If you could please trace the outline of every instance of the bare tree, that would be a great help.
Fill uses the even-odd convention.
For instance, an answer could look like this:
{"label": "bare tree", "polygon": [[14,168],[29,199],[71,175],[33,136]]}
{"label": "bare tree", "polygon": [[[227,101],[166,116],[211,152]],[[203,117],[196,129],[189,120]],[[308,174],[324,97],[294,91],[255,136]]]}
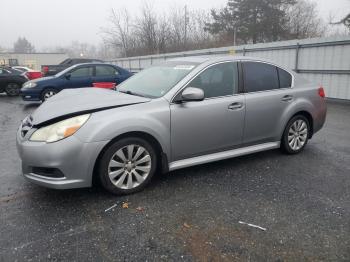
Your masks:
{"label": "bare tree", "polygon": [[288,23],[287,23],[289,34],[288,39],[298,39],[314,37],[319,37],[324,35],[327,27],[323,20],[319,16],[317,10],[317,6],[316,2],[314,2],[303,0],[298,0],[296,4],[290,7],[287,11],[287,15]]}
{"label": "bare tree", "polygon": [[144,48],[146,53],[151,54],[155,53],[157,49],[157,41],[156,37],[157,25],[157,17],[154,11],[153,10],[152,6],[147,3],[145,3],[141,11],[141,16],[136,19],[136,34],[140,43],[143,43]]}
{"label": "bare tree", "polygon": [[111,25],[110,27],[101,29],[104,36],[104,42],[108,43],[108,44],[113,46],[117,49],[121,49],[123,56],[130,56],[129,51],[132,47],[131,31],[132,31],[131,17],[127,10],[123,9],[116,11],[113,9],[111,9],[111,13],[109,19],[108,19]]}
{"label": "bare tree", "polygon": [[114,50],[122,56],[134,56],[214,47],[226,45],[249,43],[289,39],[315,37],[324,35],[326,26],[322,19],[317,16],[316,3],[305,0],[230,0],[227,7],[218,12],[212,9],[212,12],[197,10],[192,11],[183,6],[171,7],[169,12],[160,15],[155,12],[151,4],[146,2],[141,9],[140,15],[131,15],[125,10],[116,11],[112,9],[109,19],[110,26],[102,31],[104,38],[104,45],[108,46],[109,50]]}
{"label": "bare tree", "polygon": [[157,53],[163,53],[168,51],[168,46],[170,45],[171,33],[170,25],[166,16],[165,16],[158,18],[158,22],[156,28],[156,35],[157,49]]}
{"label": "bare tree", "polygon": [[207,48],[214,47],[215,45],[215,38],[206,30],[205,29],[206,24],[210,19],[210,13],[202,10],[197,10],[195,11],[191,11],[189,14],[190,19],[188,21],[188,35],[189,49]]}
{"label": "bare tree", "polygon": [[187,30],[185,23],[186,16],[185,12],[186,10],[182,7],[174,6],[171,10],[169,16],[171,35],[171,47],[172,51],[177,51],[186,49],[185,48],[185,40],[184,42],[185,36],[185,30]]}

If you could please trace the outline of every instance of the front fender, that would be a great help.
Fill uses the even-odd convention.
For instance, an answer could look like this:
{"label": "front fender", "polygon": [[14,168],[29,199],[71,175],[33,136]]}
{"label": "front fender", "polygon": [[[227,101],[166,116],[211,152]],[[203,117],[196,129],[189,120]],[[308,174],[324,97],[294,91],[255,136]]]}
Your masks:
{"label": "front fender", "polygon": [[101,111],[93,113],[88,121],[76,134],[80,140],[86,143],[104,141],[109,141],[123,134],[131,132],[144,132],[154,137],[158,141],[162,148],[163,152],[170,156],[170,111],[168,103],[165,100],[160,103],[154,102],[139,104]]}

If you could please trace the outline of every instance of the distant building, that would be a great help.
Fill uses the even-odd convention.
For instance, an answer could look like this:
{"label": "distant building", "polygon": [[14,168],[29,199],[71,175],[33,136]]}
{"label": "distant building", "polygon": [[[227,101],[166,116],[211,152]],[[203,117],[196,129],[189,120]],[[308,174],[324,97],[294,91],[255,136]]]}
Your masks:
{"label": "distant building", "polygon": [[64,53],[24,53],[4,52],[0,52],[0,65],[16,66],[17,65],[26,66],[32,69],[37,70],[41,70],[41,65],[44,65],[57,64],[68,58],[68,55]]}

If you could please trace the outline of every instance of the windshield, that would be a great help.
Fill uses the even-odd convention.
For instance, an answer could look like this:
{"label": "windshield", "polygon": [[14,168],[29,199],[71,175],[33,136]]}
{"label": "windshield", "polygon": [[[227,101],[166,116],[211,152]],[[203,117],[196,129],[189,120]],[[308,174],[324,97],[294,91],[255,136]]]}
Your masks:
{"label": "windshield", "polygon": [[144,70],[136,74],[121,84],[118,88],[119,92],[123,92],[138,95],[154,98],[157,98],[163,96],[190,72],[195,68],[196,64],[191,63],[191,64],[182,63],[182,64],[167,63],[167,64],[152,67]]}

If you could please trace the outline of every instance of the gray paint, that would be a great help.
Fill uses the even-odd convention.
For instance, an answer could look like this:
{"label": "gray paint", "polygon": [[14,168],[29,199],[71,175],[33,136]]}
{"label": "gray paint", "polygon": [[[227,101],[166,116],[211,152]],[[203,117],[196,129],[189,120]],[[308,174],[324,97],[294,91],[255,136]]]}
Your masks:
{"label": "gray paint", "polygon": [[[96,108],[102,111],[93,112],[87,123],[76,132],[73,136],[54,143],[31,142],[27,140],[36,128],[31,129],[22,139],[19,128],[17,136],[18,150],[23,162],[23,171],[26,177],[42,185],[47,184],[51,187],[58,188],[71,188],[91,185],[91,179],[95,162],[103,147],[113,139],[130,132],[142,132],[153,136],[160,144],[163,152],[167,155],[168,163],[171,170],[189,166],[199,164],[278,147],[287,122],[296,112],[305,111],[312,116],[314,133],[318,131],[324,124],[326,113],[325,100],[318,95],[318,85],[305,81],[296,74],[290,71],[293,76],[292,87],[269,91],[232,95],[179,104],[172,102],[175,96],[182,90],[187,87],[188,82],[204,69],[218,63],[246,60],[270,63],[252,58],[232,56],[212,59],[202,58],[202,63],[191,72],[163,97],[156,99],[149,99],[114,93],[107,90],[95,89],[82,89],[80,96],[74,96],[74,91],[64,91],[59,95],[48,100],[32,114],[33,122],[38,123],[47,121],[51,118],[62,117]],[[29,173],[28,166],[35,166],[56,167],[64,171],[66,178],[59,181],[45,180]],[[121,107],[105,109],[105,106],[120,105]],[[292,100],[284,101],[286,95],[292,96]],[[243,106],[237,107],[231,107],[235,102]]]}
{"label": "gray paint", "polygon": [[149,99],[115,92],[111,90],[95,88],[80,88],[78,89],[68,89],[52,97],[49,102],[44,102],[35,112],[32,116],[33,118],[33,125],[37,125],[47,121],[67,115],[82,112],[88,112],[92,110],[97,110],[103,108],[115,107],[151,101]]}

